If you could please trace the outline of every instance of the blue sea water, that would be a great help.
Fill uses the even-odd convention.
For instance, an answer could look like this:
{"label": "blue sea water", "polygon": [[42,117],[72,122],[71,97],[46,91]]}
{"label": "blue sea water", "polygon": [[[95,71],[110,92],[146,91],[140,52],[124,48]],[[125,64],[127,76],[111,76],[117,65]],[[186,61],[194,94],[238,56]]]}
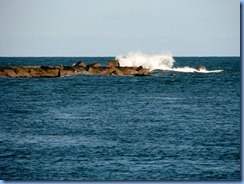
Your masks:
{"label": "blue sea water", "polygon": [[[0,78],[0,179],[5,180],[212,180],[240,180],[240,130],[240,57],[175,57],[175,67],[189,66],[194,67],[202,65],[211,70],[224,70],[218,73],[198,73],[167,71],[155,71],[152,76],[143,77],[117,76],[75,76],[59,78]],[[112,57],[60,58],[50,58],[46,57],[36,58],[22,58],[0,57],[0,66],[27,65],[58,65],[62,64],[71,65],[75,62],[81,60],[87,63],[99,62],[105,65]]]}

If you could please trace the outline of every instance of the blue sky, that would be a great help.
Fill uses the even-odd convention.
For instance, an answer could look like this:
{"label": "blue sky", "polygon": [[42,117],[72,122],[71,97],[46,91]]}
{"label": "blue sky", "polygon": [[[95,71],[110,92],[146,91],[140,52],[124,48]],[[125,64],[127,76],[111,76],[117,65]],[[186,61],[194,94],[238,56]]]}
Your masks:
{"label": "blue sky", "polygon": [[43,0],[39,1],[35,0],[0,0],[0,56],[109,56],[126,55],[131,51],[140,51],[146,54],[170,53],[174,56],[240,56],[240,1],[236,0],[122,0]]}

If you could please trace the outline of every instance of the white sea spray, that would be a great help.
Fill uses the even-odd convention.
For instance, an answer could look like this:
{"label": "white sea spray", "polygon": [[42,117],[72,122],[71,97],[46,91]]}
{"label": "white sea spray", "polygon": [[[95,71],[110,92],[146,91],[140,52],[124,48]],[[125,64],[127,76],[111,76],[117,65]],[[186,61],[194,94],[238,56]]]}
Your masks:
{"label": "white sea spray", "polygon": [[163,54],[159,55],[150,55],[144,54],[140,52],[129,52],[127,56],[125,57],[121,56],[117,56],[116,59],[119,60],[121,66],[144,66],[142,67],[147,68],[150,70],[160,69],[163,70],[167,70],[171,69],[175,61],[171,55],[170,54],[164,55]]}
{"label": "white sea spray", "polygon": [[221,72],[224,70],[210,70],[204,69],[198,70],[194,68],[188,66],[180,67],[175,68],[173,65],[174,65],[175,61],[172,55],[170,54],[163,54],[153,55],[149,55],[139,52],[129,52],[127,56],[126,57],[122,56],[121,55],[116,57],[116,61],[117,59],[119,61],[121,66],[130,66],[137,67],[141,66],[150,70],[150,71],[155,70],[163,70],[179,72],[189,72],[208,73],[212,73]]}

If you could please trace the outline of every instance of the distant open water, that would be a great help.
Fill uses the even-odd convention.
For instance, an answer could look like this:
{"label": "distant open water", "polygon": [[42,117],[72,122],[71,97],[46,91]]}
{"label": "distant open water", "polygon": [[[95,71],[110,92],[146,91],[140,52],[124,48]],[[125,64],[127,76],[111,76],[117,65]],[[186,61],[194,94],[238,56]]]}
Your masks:
{"label": "distant open water", "polygon": [[[175,57],[175,67],[204,65],[208,69],[221,69],[225,71],[218,73],[189,73],[156,71],[153,76],[144,77],[114,76],[76,76],[60,78],[0,78],[0,179],[5,180],[240,180],[240,57]],[[90,63],[98,61],[104,65],[113,57],[87,58],[8,58],[0,57],[0,66],[27,65],[57,65],[64,64],[71,65],[75,62],[80,60]]]}

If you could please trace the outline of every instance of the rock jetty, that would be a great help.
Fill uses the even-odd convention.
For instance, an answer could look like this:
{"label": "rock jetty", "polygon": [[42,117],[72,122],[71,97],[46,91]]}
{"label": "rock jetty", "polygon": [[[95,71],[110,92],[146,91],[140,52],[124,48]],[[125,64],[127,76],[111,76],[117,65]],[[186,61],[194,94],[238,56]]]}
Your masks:
{"label": "rock jetty", "polygon": [[0,67],[0,77],[14,77],[31,78],[54,77],[61,77],[79,75],[99,75],[122,76],[149,76],[151,75],[149,71],[150,70],[142,67],[143,66],[135,67],[121,67],[118,60],[112,60],[110,61],[109,61],[106,67],[101,66],[100,63],[95,63],[87,65],[85,62],[80,61],[76,63],[72,66],[61,65],[59,66],[22,66],[4,67]]}

